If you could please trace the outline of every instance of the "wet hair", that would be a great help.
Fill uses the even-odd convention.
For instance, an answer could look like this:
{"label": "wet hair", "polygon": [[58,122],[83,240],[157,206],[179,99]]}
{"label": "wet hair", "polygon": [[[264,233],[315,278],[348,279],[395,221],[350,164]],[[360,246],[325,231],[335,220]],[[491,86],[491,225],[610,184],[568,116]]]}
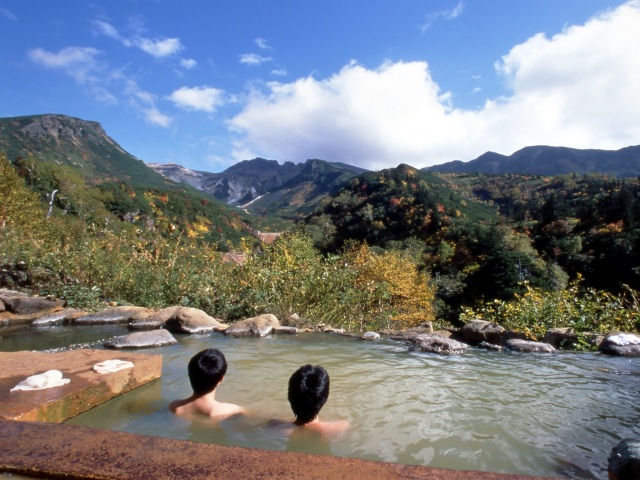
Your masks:
{"label": "wet hair", "polygon": [[299,368],[289,379],[288,394],[288,399],[296,419],[296,423],[303,425],[312,421],[318,414],[321,409],[328,399],[330,383],[329,376],[325,369],[321,365],[313,366],[308,364]]}
{"label": "wet hair", "polygon": [[188,374],[191,386],[195,394],[200,395],[204,395],[213,391],[218,385],[224,376],[227,370],[227,362],[222,352],[217,349],[210,348],[201,351],[192,357],[188,364]]}
{"label": "wet hair", "polygon": [[608,459],[609,471],[613,474],[617,480],[635,480],[640,478],[640,440],[630,439],[622,439],[612,450],[611,454]]}

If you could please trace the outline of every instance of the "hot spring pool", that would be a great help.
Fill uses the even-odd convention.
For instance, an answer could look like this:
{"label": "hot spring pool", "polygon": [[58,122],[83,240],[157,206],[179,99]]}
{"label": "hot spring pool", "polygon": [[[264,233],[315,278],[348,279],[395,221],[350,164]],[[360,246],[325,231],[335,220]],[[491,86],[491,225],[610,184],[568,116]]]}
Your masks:
{"label": "hot spring pool", "polygon": [[[71,424],[196,441],[265,449],[298,451],[462,470],[478,470],[542,476],[564,476],[580,479],[606,479],[606,459],[613,445],[624,437],[640,437],[640,360],[579,353],[535,354],[501,353],[472,349],[460,356],[441,356],[409,351],[405,344],[386,340],[373,343],[329,334],[306,334],[236,339],[217,334],[176,336],[178,345],[138,351],[163,354],[163,378],[67,421]],[[322,364],[331,376],[331,395],[320,416],[322,420],[345,419],[352,423],[349,432],[331,439],[311,438],[290,440],[279,431],[265,426],[269,418],[292,418],[286,395],[288,377],[303,363]],[[217,399],[243,405],[253,413],[247,418],[231,418],[215,426],[206,419],[191,421],[174,416],[167,408],[171,401],[191,394],[186,371],[187,362],[195,353],[210,346],[223,350],[229,364],[228,374],[218,390]],[[1,351],[52,348],[127,333],[124,327],[52,326],[2,333]]]}

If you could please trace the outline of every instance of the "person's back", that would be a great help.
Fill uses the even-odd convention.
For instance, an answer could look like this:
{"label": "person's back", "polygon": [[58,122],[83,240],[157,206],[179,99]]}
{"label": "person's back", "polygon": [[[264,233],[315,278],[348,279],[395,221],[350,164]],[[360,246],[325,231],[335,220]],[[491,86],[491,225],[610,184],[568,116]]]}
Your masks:
{"label": "person's back", "polygon": [[273,426],[289,429],[293,432],[298,427],[324,434],[338,433],[347,429],[349,425],[347,421],[340,421],[324,422],[319,420],[319,413],[329,397],[330,379],[325,369],[321,365],[313,366],[308,364],[299,368],[289,379],[288,392],[288,399],[295,416],[294,422],[273,421],[269,424]]}
{"label": "person's back", "polygon": [[202,415],[219,420],[240,413],[244,413],[244,409],[235,404],[220,402],[215,399],[216,389],[225,376],[227,369],[227,364],[224,355],[218,349],[206,349],[193,356],[188,365],[188,373],[193,393],[190,397],[172,402],[169,407],[171,411],[180,416]]}

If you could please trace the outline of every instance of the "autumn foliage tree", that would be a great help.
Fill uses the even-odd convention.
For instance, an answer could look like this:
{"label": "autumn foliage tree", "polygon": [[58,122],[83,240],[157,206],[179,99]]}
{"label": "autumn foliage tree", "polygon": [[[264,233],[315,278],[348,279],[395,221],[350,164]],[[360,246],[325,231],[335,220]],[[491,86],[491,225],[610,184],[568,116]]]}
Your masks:
{"label": "autumn foliage tree", "polygon": [[37,225],[44,219],[45,213],[43,207],[36,194],[27,187],[23,179],[19,177],[5,156],[0,156],[0,238],[3,242],[8,240],[8,237],[28,233],[38,233]]}

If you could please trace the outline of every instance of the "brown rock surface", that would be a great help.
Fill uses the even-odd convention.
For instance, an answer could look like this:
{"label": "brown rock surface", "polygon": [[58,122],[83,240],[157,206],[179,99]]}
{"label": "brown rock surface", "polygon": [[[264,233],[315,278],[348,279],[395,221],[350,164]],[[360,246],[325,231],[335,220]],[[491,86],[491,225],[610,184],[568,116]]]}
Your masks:
{"label": "brown rock surface", "polygon": [[32,325],[46,325],[60,323],[64,323],[73,321],[78,318],[87,315],[87,312],[73,308],[69,307],[58,311],[44,315],[45,316],[40,316],[32,322]]}
{"label": "brown rock surface", "polygon": [[[0,418],[29,421],[61,422],[160,377],[162,366],[162,355],[133,353],[118,351],[80,349],[71,351],[52,353],[27,351],[15,352],[0,352]],[[72,380],[68,384],[44,390],[9,392],[13,387],[26,378],[52,369],[61,371],[64,377]],[[101,375],[91,370],[95,364],[110,359],[128,360],[134,363],[134,368]]]}
{"label": "brown rock surface", "polygon": [[229,328],[225,330],[225,335],[240,337],[241,336],[255,336],[262,337],[268,335],[275,328],[280,327],[280,324],[276,316],[272,314],[264,314],[250,318],[235,322]]}
{"label": "brown rock surface", "polygon": [[484,341],[495,343],[506,331],[502,326],[483,320],[472,320],[464,325],[460,331],[465,340],[478,343]]}
{"label": "brown rock surface", "polygon": [[142,307],[134,306],[118,306],[103,310],[75,319],[74,323],[81,325],[92,325],[107,324],[126,323],[130,322],[132,318],[139,318],[141,315],[153,313],[153,310]]}
{"label": "brown rock surface", "polygon": [[50,300],[46,298],[38,297],[15,296],[11,297],[3,295],[2,300],[6,306],[6,310],[7,310],[16,315],[29,315],[53,311],[57,309],[61,309],[64,305],[64,301],[60,300]]}
{"label": "brown rock surface", "polygon": [[532,480],[530,476],[439,469],[413,465],[407,465],[289,452],[277,452],[199,443],[74,426],[6,421],[0,421],[0,471],[39,476],[79,479],[110,479],[131,480],[148,479],[161,480],[188,479],[192,480],[285,479],[330,479],[365,480],[410,479],[443,480]]}
{"label": "brown rock surface", "polygon": [[510,339],[505,342],[504,346],[510,350],[521,352],[532,353],[553,353],[556,349],[551,345],[546,343],[540,342],[529,341],[518,339]]}
{"label": "brown rock surface", "polygon": [[165,323],[165,328],[174,333],[198,333],[215,331],[226,328],[223,324],[200,309],[189,307],[178,307],[168,319]]}

